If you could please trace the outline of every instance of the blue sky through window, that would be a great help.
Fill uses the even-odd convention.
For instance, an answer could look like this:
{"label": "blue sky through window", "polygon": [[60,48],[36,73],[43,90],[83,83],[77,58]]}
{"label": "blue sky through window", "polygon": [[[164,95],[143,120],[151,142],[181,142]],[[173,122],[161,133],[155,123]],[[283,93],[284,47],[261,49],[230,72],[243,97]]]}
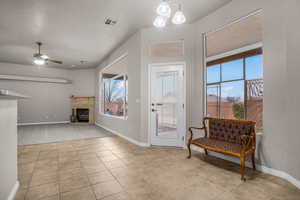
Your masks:
{"label": "blue sky through window", "polygon": [[222,101],[227,101],[231,100],[229,99],[230,97],[232,101],[233,100],[238,101],[244,101],[244,81],[232,81],[234,82],[230,82],[222,83],[221,86],[221,97]]}
{"label": "blue sky through window", "polygon": [[233,80],[242,79],[243,77],[243,59],[238,59],[240,60],[229,61],[231,62],[222,63],[221,70],[222,68],[222,81],[226,81]]}
{"label": "blue sky through window", "polygon": [[246,79],[251,80],[249,79],[254,79],[263,78],[263,55],[256,55],[258,56],[253,56],[246,58]]}
{"label": "blue sky through window", "polygon": [[217,65],[211,66],[210,65],[207,69],[207,83],[219,82],[220,80],[220,64]]}
{"label": "blue sky through window", "polygon": [[[243,79],[243,59],[241,59],[223,63],[220,65],[215,65],[207,67],[207,83],[211,83],[223,81],[231,81],[229,82],[220,84],[222,96],[222,98],[234,97],[239,98],[242,102],[244,99],[244,81],[233,81],[239,79]],[[249,80],[254,79],[258,79],[263,78],[263,55],[257,55],[255,56],[247,57],[245,60],[246,79]],[[219,80],[221,76],[223,80]]]}

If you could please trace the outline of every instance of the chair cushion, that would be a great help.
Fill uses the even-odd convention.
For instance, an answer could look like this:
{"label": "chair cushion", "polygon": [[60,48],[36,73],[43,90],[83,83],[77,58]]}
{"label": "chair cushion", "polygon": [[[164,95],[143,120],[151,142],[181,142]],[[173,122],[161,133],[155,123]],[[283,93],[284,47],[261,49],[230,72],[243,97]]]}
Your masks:
{"label": "chair cushion", "polygon": [[224,141],[214,139],[206,138],[200,138],[195,140],[194,141],[193,139],[192,144],[198,144],[202,146],[207,147],[213,148],[227,152],[233,153],[237,153],[240,154],[242,150],[242,146],[240,144],[232,143]]}
{"label": "chair cushion", "polygon": [[241,139],[239,138],[243,135],[251,135],[252,131],[252,125],[250,122],[246,122],[232,121],[220,119],[213,119],[209,120],[209,138],[228,142],[232,143],[241,144]]}

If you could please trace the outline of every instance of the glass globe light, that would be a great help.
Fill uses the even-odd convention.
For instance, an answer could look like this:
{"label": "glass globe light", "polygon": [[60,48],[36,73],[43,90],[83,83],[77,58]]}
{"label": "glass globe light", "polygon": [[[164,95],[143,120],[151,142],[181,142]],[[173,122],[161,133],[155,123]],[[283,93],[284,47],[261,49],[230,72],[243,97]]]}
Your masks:
{"label": "glass globe light", "polygon": [[154,21],[153,24],[154,26],[158,28],[162,28],[166,26],[166,18],[162,16],[157,16]]}
{"label": "glass globe light", "polygon": [[179,7],[172,19],[172,23],[178,25],[182,24],[186,22],[186,18],[183,13],[182,10],[181,5],[179,5]]}
{"label": "glass globe light", "polygon": [[159,5],[156,11],[158,15],[169,18],[171,15],[171,9],[169,4],[166,0],[162,0],[162,1]]}

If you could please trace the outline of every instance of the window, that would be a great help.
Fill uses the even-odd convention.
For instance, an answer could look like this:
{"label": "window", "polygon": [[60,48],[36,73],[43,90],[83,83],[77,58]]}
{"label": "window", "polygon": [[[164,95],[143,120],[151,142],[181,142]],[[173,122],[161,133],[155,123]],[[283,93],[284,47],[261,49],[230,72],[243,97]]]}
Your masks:
{"label": "window", "polygon": [[207,64],[206,77],[206,115],[212,117],[216,117],[232,119],[246,119],[256,121],[257,130],[262,130],[263,126],[262,120],[263,106],[263,60],[262,49],[260,48],[231,56],[208,62]]}
{"label": "window", "polygon": [[128,97],[128,89],[127,66],[127,56],[125,56],[101,71],[100,81],[101,87],[101,96],[100,100],[101,106],[101,113],[112,116],[121,117],[127,117]]}

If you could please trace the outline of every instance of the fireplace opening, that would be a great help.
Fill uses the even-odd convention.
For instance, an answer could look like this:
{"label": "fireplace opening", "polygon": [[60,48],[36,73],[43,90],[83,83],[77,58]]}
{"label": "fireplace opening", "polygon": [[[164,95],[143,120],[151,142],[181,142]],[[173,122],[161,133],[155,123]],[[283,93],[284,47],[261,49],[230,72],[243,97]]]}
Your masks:
{"label": "fireplace opening", "polygon": [[89,122],[89,109],[78,108],[76,109],[76,113],[77,121],[80,122]]}

